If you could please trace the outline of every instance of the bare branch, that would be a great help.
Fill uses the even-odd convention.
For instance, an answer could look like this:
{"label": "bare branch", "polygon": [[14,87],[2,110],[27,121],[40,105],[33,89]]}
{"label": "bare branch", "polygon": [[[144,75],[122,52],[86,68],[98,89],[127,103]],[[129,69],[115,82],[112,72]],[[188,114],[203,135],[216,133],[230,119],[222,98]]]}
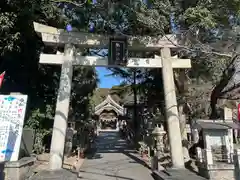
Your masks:
{"label": "bare branch", "polygon": [[81,4],[73,2],[74,1],[68,0],[51,0],[52,2],[57,3],[66,3],[74,5],[77,7],[83,7],[83,4],[84,6],[87,2],[87,0],[86,0],[82,3]]}
{"label": "bare branch", "polygon": [[[175,43],[171,40],[171,36],[170,38],[164,34],[163,35],[164,37],[174,45],[177,47],[179,47],[179,48],[187,50],[191,52],[195,52],[197,51],[190,48],[186,47],[188,46],[183,46]],[[202,50],[198,50],[201,51],[203,53],[208,54],[212,54],[217,56],[221,56],[231,58],[232,56],[231,54],[221,53],[216,52],[212,51],[208,51],[204,50],[200,49]]]}
{"label": "bare branch", "polygon": [[[166,36],[165,32],[164,32],[163,28],[157,26],[158,22],[154,20],[156,19],[151,18],[151,20],[145,21],[142,20],[145,18],[139,19],[140,18],[136,19],[147,27],[151,26],[152,27],[157,30],[161,32],[159,33],[175,46],[188,51],[191,52],[195,52],[197,51],[193,49],[183,45],[177,44],[170,39],[173,37],[170,37]],[[210,54],[214,55],[219,56],[230,58],[231,58],[233,53],[232,54],[224,53],[220,53],[215,51],[211,51],[200,49],[199,50],[199,51],[206,54]],[[123,5],[131,11],[137,14],[139,18],[140,17],[143,17],[142,14],[136,11],[132,8],[129,7],[125,5]],[[186,35],[187,33],[192,30],[190,29],[189,29],[184,32]],[[203,46],[203,45],[198,39],[197,42]],[[153,22],[150,25],[148,24],[151,22]],[[207,48],[210,49],[215,49],[213,48]]]}

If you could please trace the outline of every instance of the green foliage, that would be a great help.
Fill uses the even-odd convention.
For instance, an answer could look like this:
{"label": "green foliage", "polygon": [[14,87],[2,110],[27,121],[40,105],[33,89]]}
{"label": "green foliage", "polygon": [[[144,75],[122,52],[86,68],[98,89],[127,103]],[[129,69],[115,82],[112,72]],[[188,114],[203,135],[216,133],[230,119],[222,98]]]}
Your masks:
{"label": "green foliage", "polygon": [[[138,97],[139,100],[143,100],[148,107],[153,113],[155,109],[158,108],[160,109],[162,114],[164,115],[164,105],[163,88],[161,72],[157,69],[144,69],[146,70],[140,69],[131,69],[109,68],[112,72],[111,76],[112,75],[119,77],[120,77],[124,80],[122,84],[120,86],[114,87],[111,90],[112,92],[117,94],[123,99],[128,98],[129,94],[133,94],[135,92]],[[134,75],[136,79],[136,83],[134,83]],[[133,90],[135,89],[136,91]]]}
{"label": "green foliage", "polygon": [[[110,1],[102,0],[95,4],[79,0],[74,1],[70,0],[56,0],[52,1],[48,0],[24,0],[20,1],[14,0],[2,0],[0,3],[0,72],[6,71],[6,79],[0,92],[5,93],[16,91],[29,95],[28,111],[26,125],[30,127],[44,129],[49,129],[52,125],[55,108],[56,98],[60,73],[60,67],[56,67],[44,65],[38,65],[39,55],[43,47],[42,43],[39,39],[34,31],[32,24],[35,21],[57,27],[62,28],[69,23],[81,31],[89,31],[89,22],[94,24],[94,33],[111,34],[146,35],[164,35],[171,32],[170,25],[170,16],[174,15],[176,24],[179,25],[184,37],[183,46],[187,47],[179,53],[181,57],[192,57],[192,69],[187,74],[189,81],[192,85],[197,85],[200,83],[206,83],[214,85],[222,78],[222,73],[230,61],[228,56],[220,56],[219,53],[229,55],[234,49],[231,47],[236,45],[237,36],[240,32],[237,30],[237,21],[233,23],[229,22],[229,17],[239,18],[240,2],[236,0],[211,1],[205,0],[198,1],[186,0],[180,2],[175,0],[152,0],[146,5],[141,1],[136,0],[132,1],[125,0],[120,3],[117,1]],[[130,92],[136,89],[138,93],[143,95],[147,102],[152,102],[148,106],[163,106],[163,95],[161,73],[157,70],[148,70],[144,71],[139,69],[135,70],[129,69],[117,69],[111,69],[113,74],[121,77],[126,80],[120,87],[111,89],[123,97],[125,92]],[[92,97],[92,93],[96,87],[97,79],[94,69],[90,68],[81,68],[77,67],[74,71],[70,118],[76,119],[87,120],[97,103],[102,101],[104,97]],[[187,98],[189,100],[195,97],[209,98],[209,93],[206,92],[204,96],[200,96],[190,89]],[[228,44],[230,40],[233,44]]]}
{"label": "green foliage", "polygon": [[[38,108],[31,111],[31,115],[24,126],[29,127],[35,129],[48,129],[52,128],[53,123],[53,119],[54,115],[53,109],[50,104],[46,104],[45,110],[43,114]],[[46,123],[47,121],[47,125]]]}
{"label": "green foliage", "polygon": [[127,83],[122,82],[121,84],[117,86],[113,86],[111,89],[110,93],[112,94],[116,94],[121,98],[119,99],[124,99],[126,95],[127,96],[130,92],[131,93],[132,90],[131,85],[125,84]]}
{"label": "green foliage", "polygon": [[216,27],[217,23],[215,21],[213,14],[211,14],[211,11],[205,7],[199,6],[195,6],[197,7],[189,8],[185,11],[183,15],[183,19],[185,20],[187,24],[197,24],[198,26],[199,27],[208,29]]}
{"label": "green foliage", "polygon": [[44,144],[43,146],[43,141],[44,137],[50,133],[51,133],[51,130],[41,129],[37,129],[35,132],[35,140],[33,148],[34,153],[39,154],[44,153],[45,149]]}
{"label": "green foliage", "polygon": [[[61,67],[59,66],[39,65],[39,55],[44,46],[40,39],[35,32],[33,26],[33,22],[35,21],[52,26],[63,28],[67,23],[71,21],[64,13],[63,8],[61,8],[55,3],[49,0],[25,0],[21,1],[11,0],[12,1],[4,0],[0,2],[0,72],[6,71],[5,80],[1,89],[1,93],[6,94],[10,92],[20,92],[28,95],[28,101],[26,118],[25,122],[25,126],[30,127],[36,130],[36,139],[34,149],[37,153],[43,152],[42,141],[45,135],[51,132],[55,111],[55,106],[57,98],[57,92],[59,85],[60,73]],[[88,98],[96,86],[97,79],[94,68],[76,68],[74,71],[71,107],[70,106],[71,111],[75,116],[71,116],[74,120],[79,118],[81,114],[84,114],[83,121],[90,116]],[[81,84],[80,82],[86,82],[85,84]]]}

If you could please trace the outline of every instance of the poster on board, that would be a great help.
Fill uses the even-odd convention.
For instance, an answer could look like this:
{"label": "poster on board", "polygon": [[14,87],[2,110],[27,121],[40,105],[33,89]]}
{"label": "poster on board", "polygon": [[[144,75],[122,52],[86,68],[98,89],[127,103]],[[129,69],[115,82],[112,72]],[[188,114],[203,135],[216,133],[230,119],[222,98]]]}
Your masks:
{"label": "poster on board", "polygon": [[17,161],[18,159],[21,141],[23,127],[24,121],[27,102],[27,95],[0,95],[0,161]]}

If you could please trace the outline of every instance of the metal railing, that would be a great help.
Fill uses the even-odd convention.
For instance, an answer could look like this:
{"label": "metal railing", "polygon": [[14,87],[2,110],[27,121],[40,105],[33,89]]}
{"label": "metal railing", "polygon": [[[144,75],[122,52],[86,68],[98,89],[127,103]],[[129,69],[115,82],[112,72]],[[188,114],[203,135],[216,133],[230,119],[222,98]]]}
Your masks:
{"label": "metal railing", "polygon": [[224,150],[223,151],[219,151],[208,149],[200,149],[202,150],[198,150],[197,155],[198,161],[204,163],[208,164],[208,165],[212,164],[223,163],[233,163],[233,153],[230,153]]}
{"label": "metal railing", "polygon": [[212,158],[213,162],[229,162],[231,159],[230,153],[227,152],[226,146],[215,146],[217,147],[212,147]]}

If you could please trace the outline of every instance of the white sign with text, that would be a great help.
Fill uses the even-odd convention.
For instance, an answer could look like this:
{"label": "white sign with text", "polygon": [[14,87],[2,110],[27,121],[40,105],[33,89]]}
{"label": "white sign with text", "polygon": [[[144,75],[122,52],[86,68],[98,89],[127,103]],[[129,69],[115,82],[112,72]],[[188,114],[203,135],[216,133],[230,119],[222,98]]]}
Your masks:
{"label": "white sign with text", "polygon": [[21,143],[22,132],[23,128],[26,109],[27,101],[27,95],[0,95],[0,161],[17,161],[19,156],[19,152]]}

